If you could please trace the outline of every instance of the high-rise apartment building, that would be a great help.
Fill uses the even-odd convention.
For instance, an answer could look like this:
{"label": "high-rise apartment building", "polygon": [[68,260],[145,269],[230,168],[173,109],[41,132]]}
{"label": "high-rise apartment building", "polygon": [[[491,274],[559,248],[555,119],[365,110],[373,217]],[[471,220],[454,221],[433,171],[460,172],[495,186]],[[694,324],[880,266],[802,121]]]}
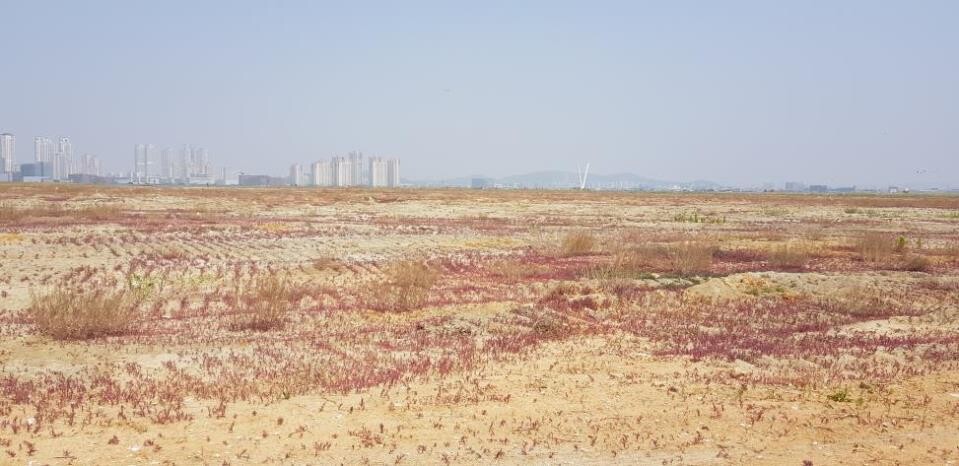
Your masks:
{"label": "high-rise apartment building", "polygon": [[343,187],[348,186],[352,186],[352,165],[345,157],[339,156],[341,157],[333,157],[331,161],[332,169],[333,186]]}
{"label": "high-rise apartment building", "polygon": [[180,152],[180,161],[177,167],[177,177],[182,181],[187,181],[191,174],[191,168],[192,164],[191,159],[192,148],[187,145],[182,145]]}
{"label": "high-rise apartment building", "polygon": [[54,158],[56,151],[54,143],[52,139],[45,137],[39,136],[34,138],[34,156],[36,162],[52,162]]}
{"label": "high-rise apartment building", "polygon": [[353,151],[348,154],[348,162],[350,163],[349,186],[355,186],[365,184],[363,157],[362,153],[357,151]]}
{"label": "high-rise apartment building", "polygon": [[296,163],[291,165],[289,175],[289,182],[291,186],[301,186],[303,183],[303,175],[302,164]]}
{"label": "high-rise apartment building", "polygon": [[397,158],[386,160],[387,168],[386,185],[390,187],[398,187],[400,184],[400,160]]}
{"label": "high-rise apartment building", "polygon": [[380,157],[371,157],[369,160],[369,169],[368,173],[369,177],[369,185],[373,187],[382,187],[387,186],[387,162]]}
{"label": "high-rise apartment building", "polygon": [[[305,174],[298,163],[290,167],[289,184],[301,186],[305,185],[347,187],[352,186],[395,187],[400,185],[399,159],[385,159],[381,157],[370,157],[365,167],[363,163],[363,155],[358,152],[352,152],[346,156],[334,156],[328,161],[316,161],[308,166],[309,172]],[[295,177],[294,173],[297,169],[301,173]]]}
{"label": "high-rise apartment building", "polygon": [[192,155],[192,176],[197,176],[204,177],[209,175],[210,170],[207,150],[201,147],[193,148]]}
{"label": "high-rise apartment building", "polygon": [[84,154],[79,160],[80,162],[77,168],[76,173],[87,175],[101,176],[101,167],[99,158],[95,155],[89,154]]}
{"label": "high-rise apartment building", "polygon": [[145,182],[148,176],[149,156],[149,152],[148,145],[142,144],[136,144],[134,152],[134,168],[132,178],[134,182]]}
{"label": "high-rise apartment building", "polygon": [[311,184],[314,186],[332,186],[333,184],[332,166],[331,162],[321,161],[316,161],[311,166]]}
{"label": "high-rise apartment building", "polygon": [[14,171],[15,151],[15,136],[10,133],[0,134],[0,173],[11,173]]}
{"label": "high-rise apartment building", "polygon": [[68,179],[69,175],[73,172],[74,168],[72,145],[68,137],[60,137],[58,141],[56,154],[54,154],[53,167],[53,179],[60,180]]}
{"label": "high-rise apartment building", "polygon": [[172,180],[176,178],[175,167],[175,158],[173,149],[166,147],[161,150],[161,157],[159,177],[164,180]]}

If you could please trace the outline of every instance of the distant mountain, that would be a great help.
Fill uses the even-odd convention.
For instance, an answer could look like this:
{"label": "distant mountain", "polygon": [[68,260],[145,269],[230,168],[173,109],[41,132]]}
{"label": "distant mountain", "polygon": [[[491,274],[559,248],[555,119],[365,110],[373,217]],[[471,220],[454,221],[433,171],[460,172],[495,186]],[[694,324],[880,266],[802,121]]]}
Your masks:
{"label": "distant mountain", "polygon": [[[403,180],[405,184],[416,186],[443,187],[470,187],[474,179],[483,179],[487,186],[498,187],[563,189],[568,188],[574,188],[579,186],[579,176],[576,172],[556,171],[541,171],[498,178],[480,176],[462,177],[434,180]],[[717,189],[723,187],[715,182],[705,180],[683,181],[672,181],[647,178],[631,173],[620,173],[607,175],[590,173],[587,183],[587,188],[600,189],[644,189],[657,190],[680,189]]]}

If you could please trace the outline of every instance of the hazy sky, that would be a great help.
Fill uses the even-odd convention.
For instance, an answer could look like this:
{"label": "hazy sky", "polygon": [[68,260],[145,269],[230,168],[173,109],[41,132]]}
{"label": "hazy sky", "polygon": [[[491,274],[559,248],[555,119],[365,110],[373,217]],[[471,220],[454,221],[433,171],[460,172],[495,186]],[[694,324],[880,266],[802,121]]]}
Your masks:
{"label": "hazy sky", "polygon": [[185,143],[206,146],[214,163],[252,172],[286,173],[290,162],[308,162],[351,150],[403,159],[403,177],[428,178],[481,174],[496,176],[546,169],[574,170],[588,160],[597,173],[631,172],[654,178],[748,184],[790,180],[835,184],[959,184],[959,1],[630,1],[314,2],[74,1],[0,0],[0,130],[16,133],[18,162],[33,160],[33,136],[71,136],[76,153],[98,153],[110,170],[131,170],[134,143],[178,146]]}

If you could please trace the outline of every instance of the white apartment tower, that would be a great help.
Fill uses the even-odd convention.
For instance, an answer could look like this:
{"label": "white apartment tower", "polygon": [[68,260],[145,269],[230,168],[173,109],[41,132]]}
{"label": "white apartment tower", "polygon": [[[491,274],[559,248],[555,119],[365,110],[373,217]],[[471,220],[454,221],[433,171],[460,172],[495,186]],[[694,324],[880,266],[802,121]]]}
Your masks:
{"label": "white apartment tower", "polygon": [[193,166],[192,175],[197,176],[208,176],[210,170],[207,150],[201,147],[192,149],[192,158]]}
{"label": "white apartment tower", "polygon": [[369,160],[369,185],[373,187],[383,187],[388,185],[387,180],[387,162],[380,157],[371,157]]}
{"label": "white apartment tower", "polygon": [[400,184],[400,160],[397,158],[386,160],[387,169],[386,167],[387,174],[386,177],[386,185],[390,187],[398,187]]}
{"label": "white apartment tower", "polygon": [[15,151],[15,136],[10,133],[0,134],[0,173],[11,173],[14,171]]}
{"label": "white apartment tower", "polygon": [[171,180],[176,177],[175,170],[175,161],[173,149],[166,147],[161,150],[161,161],[159,177],[166,180]]}
{"label": "white apartment tower", "polygon": [[53,142],[50,138],[39,136],[34,138],[34,153],[36,162],[46,162],[48,163],[53,161],[55,154],[55,147]]}
{"label": "white apartment tower", "polygon": [[353,151],[348,154],[348,160],[350,164],[350,176],[349,174],[350,181],[349,185],[355,186],[365,184],[363,165],[363,154],[357,151]]}
{"label": "white apartment tower", "polygon": [[301,186],[303,181],[303,175],[302,164],[296,163],[291,165],[289,175],[289,181],[291,186]]}
{"label": "white apartment tower", "polygon": [[95,155],[89,154],[84,154],[80,160],[76,171],[81,174],[97,176],[101,176],[101,167],[99,158]]}
{"label": "white apartment tower", "polygon": [[145,182],[148,175],[150,145],[140,144],[136,144],[134,152],[134,170],[132,176],[134,182]]}
{"label": "white apartment tower", "polygon": [[332,169],[333,186],[343,187],[352,185],[352,164],[344,157],[333,157],[331,161]]}
{"label": "white apartment tower", "polygon": [[192,148],[186,145],[183,145],[180,152],[180,162],[178,166],[178,172],[177,177],[182,181],[187,181],[191,174],[191,170]]}
{"label": "white apartment tower", "polygon": [[66,180],[73,171],[72,145],[68,137],[60,137],[58,143],[57,150],[54,156],[53,165],[53,179]]}
{"label": "white apartment tower", "polygon": [[333,186],[333,178],[332,165],[330,162],[322,161],[316,161],[311,166],[311,184],[314,186]]}

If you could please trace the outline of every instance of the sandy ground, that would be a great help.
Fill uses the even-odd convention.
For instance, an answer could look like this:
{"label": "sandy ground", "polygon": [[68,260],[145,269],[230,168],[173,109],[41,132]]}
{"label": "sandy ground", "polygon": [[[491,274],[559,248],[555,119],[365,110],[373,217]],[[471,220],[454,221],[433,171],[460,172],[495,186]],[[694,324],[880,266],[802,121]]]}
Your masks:
{"label": "sandy ground", "polygon": [[[20,210],[52,205],[68,210],[0,219],[0,464],[804,464],[958,464],[959,452],[959,302],[959,199],[948,197],[821,197],[438,191],[380,191],[26,187],[13,185],[0,188],[2,206]],[[147,313],[130,335],[61,342],[37,330],[29,315],[32,299],[56,287],[92,287],[133,276],[149,282],[158,311]],[[762,330],[763,343],[742,358],[728,358],[724,348],[702,350],[634,322],[647,318],[682,335],[684,319],[795,305],[816,311],[769,316],[815,318],[820,326],[785,332],[774,325]],[[236,278],[264,273],[285,275],[305,287],[282,328],[260,333],[230,331],[221,325],[231,309],[217,295]],[[692,238],[717,245],[708,270],[685,277],[651,265],[624,276],[598,278],[593,271],[615,259],[621,244],[679,244]],[[401,313],[368,308],[390,263],[407,258],[426,260],[442,273],[423,306]],[[862,259],[856,245],[865,231],[905,237],[910,252],[892,252],[880,263]],[[786,242],[807,244],[807,256],[799,268],[775,267],[767,254]],[[849,351],[787,352],[804,333],[849,344]],[[588,230],[598,245],[583,256],[562,254],[564,236]],[[335,389],[337,379],[365,369],[387,381]],[[232,375],[254,380],[243,395],[216,391]],[[927,259],[922,271],[905,270],[901,263],[918,254]],[[158,418],[156,413],[176,404],[177,419]],[[500,351],[487,346],[498,336],[512,349]],[[554,295],[571,284],[577,288],[558,302]],[[708,220],[691,224],[684,215],[691,211]],[[769,371],[801,377],[760,378]],[[682,309],[680,322],[660,317]],[[421,370],[407,361],[425,361],[432,368]],[[845,318],[829,320],[835,310],[849,313]],[[101,214],[90,207],[113,206]]]}

